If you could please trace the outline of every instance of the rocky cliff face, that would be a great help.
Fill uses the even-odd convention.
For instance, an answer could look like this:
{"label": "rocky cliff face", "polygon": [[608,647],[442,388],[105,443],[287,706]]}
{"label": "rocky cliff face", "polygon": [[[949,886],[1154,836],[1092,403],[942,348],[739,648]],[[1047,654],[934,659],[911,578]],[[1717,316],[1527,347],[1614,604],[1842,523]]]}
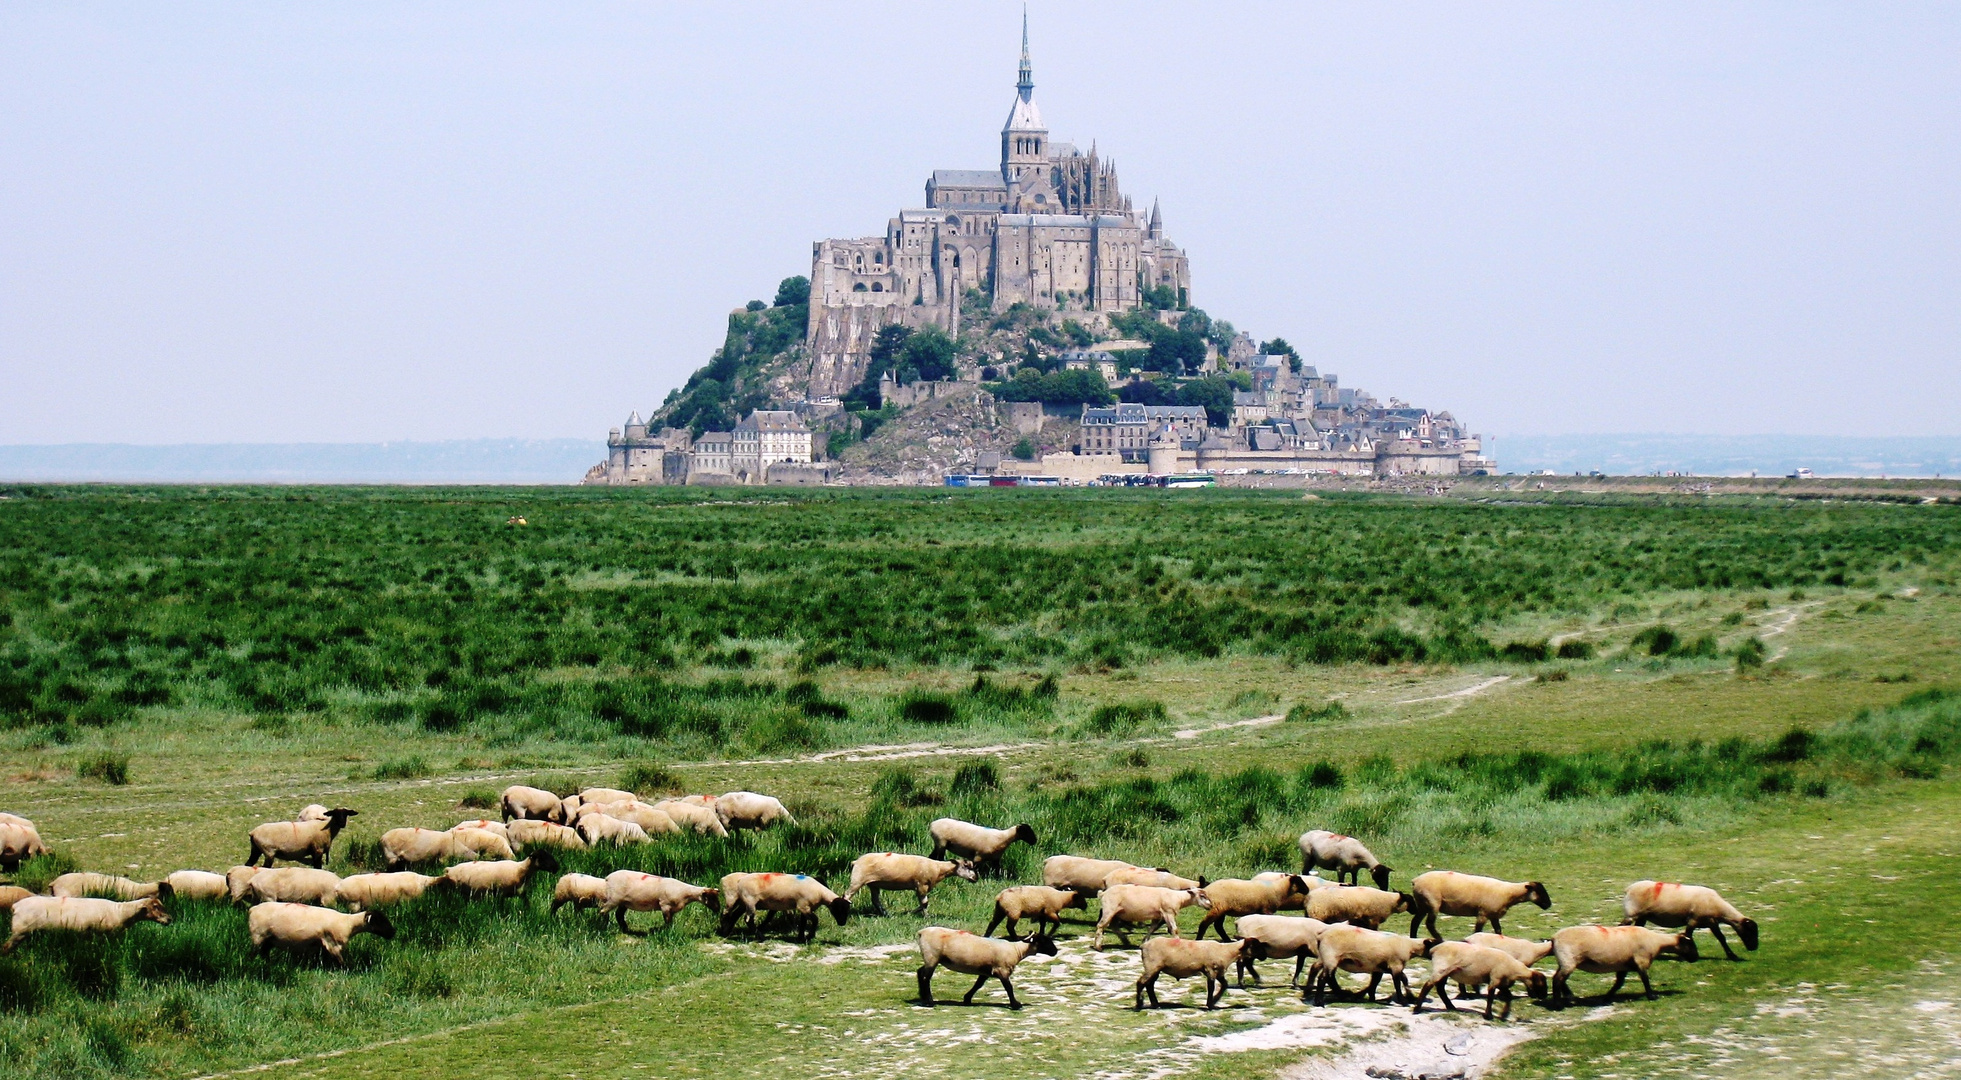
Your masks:
{"label": "rocky cliff face", "polygon": [[[1007,410],[984,391],[958,397],[941,399],[915,406],[884,425],[867,441],[849,448],[841,456],[844,479],[853,484],[938,484],[947,472],[974,472],[983,453],[994,452],[1006,460],[1022,436],[1008,420]],[[1050,417],[1040,433],[1029,437],[1039,452],[1061,452],[1076,441],[1078,424]]]}

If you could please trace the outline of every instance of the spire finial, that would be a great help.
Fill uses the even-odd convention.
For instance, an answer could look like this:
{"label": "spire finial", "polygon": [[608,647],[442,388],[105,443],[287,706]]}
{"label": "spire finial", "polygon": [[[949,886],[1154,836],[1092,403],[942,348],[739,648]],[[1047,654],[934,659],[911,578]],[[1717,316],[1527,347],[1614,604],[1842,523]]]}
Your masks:
{"label": "spire finial", "polygon": [[1020,97],[1024,102],[1031,99],[1033,86],[1032,77],[1032,69],[1029,52],[1027,8],[1024,3],[1023,29],[1017,88]]}

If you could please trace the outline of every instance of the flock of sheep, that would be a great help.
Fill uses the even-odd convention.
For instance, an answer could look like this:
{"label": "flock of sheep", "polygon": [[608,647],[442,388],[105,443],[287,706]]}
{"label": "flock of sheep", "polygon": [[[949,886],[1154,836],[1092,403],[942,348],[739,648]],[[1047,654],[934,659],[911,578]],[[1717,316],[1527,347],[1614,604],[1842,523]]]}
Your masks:
{"label": "flock of sheep", "polygon": [[[995,979],[1018,1010],[1011,974],[1031,954],[1054,955],[1063,912],[1098,902],[1094,948],[1112,931],[1128,945],[1132,928],[1146,929],[1133,1006],[1156,1005],[1158,977],[1204,977],[1208,1010],[1224,997],[1228,970],[1260,980],[1256,960],[1294,958],[1293,986],[1319,1006],[1340,989],[1339,972],[1367,975],[1370,1002],[1387,975],[1396,1001],[1420,1010],[1433,990],[1454,1011],[1448,983],[1509,1018],[1515,986],[1559,1003],[1573,996],[1567,981],[1575,971],[1615,975],[1610,999],[1634,972],[1651,1000],[1650,966],[1663,954],[1696,961],[1695,930],[1709,929],[1730,959],[1739,959],[1722,932],[1730,926],[1751,951],[1759,944],[1756,924],[1710,888],[1644,880],[1627,887],[1622,925],[1574,925],[1540,942],[1503,935],[1502,919],[1518,903],[1552,906],[1545,886],[1439,870],[1415,876],[1406,892],[1389,889],[1391,870],[1353,837],[1317,830],[1300,836],[1303,870],[1210,881],[1119,861],[1056,854],[1043,863],[1043,884],[1003,888],[982,934],[930,925],[918,933],[920,1000],[933,1004],[932,979],[939,967],[977,977],[963,1003]],[[354,935],[394,936],[385,909],[440,887],[486,896],[517,896],[533,874],[561,869],[552,851],[631,843],[686,829],[720,836],[795,820],[777,799],[748,791],[646,802],[629,791],[590,787],[566,798],[542,789],[513,785],[501,796],[501,820],[474,819],[445,830],[394,828],[380,838],[387,871],[340,877],[324,869],[331,846],[356,810],[309,805],[292,821],[266,823],[249,831],[250,858],[224,875],[187,869],[150,884],[96,873],[62,874],[43,895],[0,885],[0,909],[12,908],[12,932],[0,953],[41,930],[114,933],[139,920],[170,922],[160,901],[171,896],[251,904],[248,929],[255,949],[319,950],[338,963]],[[627,912],[661,912],[667,925],[691,902],[719,910],[719,932],[766,931],[781,917],[801,941],[812,940],[822,910],[843,926],[862,890],[881,915],[883,892],[911,892],[924,916],[932,888],[950,876],[970,881],[997,867],[1011,844],[1038,842],[1029,824],[999,830],[944,817],[931,824],[931,855],[875,852],[857,858],[842,896],[814,877],[793,873],[731,873],[712,888],[627,869],[600,878],[574,873],[557,877],[551,908],[595,909],[628,932]],[[0,870],[48,851],[31,820],[0,812]],[[1438,916],[1473,918],[1474,933],[1446,943],[1438,933]],[[1187,906],[1204,911],[1193,939],[1180,936],[1177,916]],[[1413,992],[1405,970],[1417,958],[1430,959],[1430,978]],[[1410,937],[1378,930],[1390,916],[1410,914]],[[1551,979],[1533,966],[1550,956],[1557,962]],[[449,863],[438,876],[409,868]]]}

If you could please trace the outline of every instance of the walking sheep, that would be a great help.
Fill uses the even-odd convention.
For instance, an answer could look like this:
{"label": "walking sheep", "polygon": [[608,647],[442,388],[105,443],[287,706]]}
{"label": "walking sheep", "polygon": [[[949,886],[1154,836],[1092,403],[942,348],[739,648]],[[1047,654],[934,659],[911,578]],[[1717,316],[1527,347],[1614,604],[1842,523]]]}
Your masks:
{"label": "walking sheep", "polygon": [[785,912],[793,916],[794,930],[804,942],[813,940],[817,927],[817,909],[828,909],[838,926],[845,925],[851,913],[851,904],[816,879],[803,874],[767,873],[735,873],[724,876],[719,883],[723,908],[718,932],[728,936],[738,919],[746,917],[750,928],[755,928],[757,912]]}
{"label": "walking sheep", "polygon": [[123,901],[154,897],[163,900],[171,899],[174,889],[166,882],[140,883],[125,877],[85,872],[73,872],[58,876],[49,883],[46,894],[58,897],[77,897],[94,896]]}
{"label": "walking sheep", "polygon": [[384,939],[393,939],[396,930],[384,912],[372,910],[354,914],[346,914],[302,904],[267,902],[254,906],[248,916],[248,928],[254,947],[263,958],[276,946],[296,951],[318,948],[339,965],[346,966],[345,950],[351,938],[358,934],[369,933]]}
{"label": "walking sheep", "polygon": [[348,817],[357,816],[358,812],[348,808],[337,808],[327,811],[326,818],[299,822],[275,822],[262,824],[249,832],[250,850],[246,865],[254,865],[263,857],[265,866],[271,867],[276,859],[291,862],[300,862],[317,869],[324,866],[334,840],[344,828]]}
{"label": "walking sheep", "polygon": [[1332,926],[1323,932],[1316,947],[1317,963],[1307,987],[1303,988],[1303,1000],[1312,989],[1316,1006],[1324,1005],[1328,995],[1341,990],[1337,972],[1344,971],[1371,975],[1365,995],[1372,1004],[1384,973],[1392,979],[1392,1003],[1402,1003],[1410,1000],[1409,987],[1404,973],[1406,965],[1415,958],[1427,956],[1431,946],[1428,941],[1351,926]]}
{"label": "walking sheep", "polygon": [[556,872],[561,868],[550,850],[540,849],[522,861],[503,860],[462,863],[448,867],[443,874],[444,881],[469,893],[509,897],[518,895],[531,875],[537,871]]}
{"label": "walking sheep", "polygon": [[671,927],[677,913],[691,903],[699,903],[713,911],[720,897],[719,889],[695,886],[684,881],[630,870],[619,870],[609,875],[603,882],[603,892],[598,908],[603,917],[607,913],[614,914],[621,932],[631,934],[626,917],[628,911],[660,911],[664,917],[663,928]]}
{"label": "walking sheep", "polygon": [[747,829],[762,829],[779,822],[795,824],[795,819],[778,799],[748,791],[735,791],[724,794],[715,800],[713,807],[726,829],[731,832]]}
{"label": "walking sheep", "polygon": [[[1255,874],[1251,880],[1257,883],[1279,882],[1289,878],[1298,878],[1307,893],[1323,888],[1335,887],[1335,883],[1327,881],[1315,874],[1295,874],[1273,871]],[[1291,897],[1277,910],[1284,911],[1293,910],[1304,911],[1307,896],[1303,895],[1296,897]]]}
{"label": "walking sheep", "polygon": [[603,843],[617,845],[649,843],[650,838],[645,830],[635,823],[617,819],[603,813],[586,815],[579,823],[578,832],[587,846],[596,847]]}
{"label": "walking sheep", "polygon": [[634,800],[624,802],[602,803],[588,802],[582,804],[575,816],[575,826],[591,817],[603,815],[617,820],[637,825],[649,836],[681,833],[681,827],[669,813],[650,804]]}
{"label": "walking sheep", "polygon": [[625,802],[635,801],[638,797],[636,793],[619,789],[599,787],[591,787],[580,790],[579,797],[581,803],[594,802]]}
{"label": "walking sheep", "polygon": [[1120,884],[1144,885],[1177,890],[1204,888],[1208,881],[1202,876],[1195,880],[1182,877],[1160,868],[1128,867],[1111,872],[1104,880],[1104,889]]}
{"label": "walking sheep", "polygon": [[225,876],[230,900],[233,904],[242,903],[247,885],[257,874],[266,872],[266,868],[246,865],[240,865],[230,868]]}
{"label": "walking sheep", "polygon": [[1238,918],[1248,915],[1268,915],[1280,910],[1293,900],[1298,907],[1309,891],[1299,875],[1283,875],[1277,880],[1222,879],[1203,886],[1210,905],[1200,922],[1195,937],[1202,939],[1209,927],[1216,928],[1220,941],[1228,940],[1225,924],[1227,917]]}
{"label": "walking sheep", "polygon": [[1202,890],[1195,888],[1178,890],[1146,885],[1120,885],[1112,886],[1104,891],[1094,944],[1096,950],[1101,951],[1104,931],[1113,926],[1123,945],[1129,947],[1127,925],[1161,923],[1169,937],[1178,938],[1177,913],[1187,906],[1207,907],[1209,902]]}
{"label": "walking sheep", "polygon": [[1006,992],[1010,1009],[1021,1009],[1011,982],[1011,975],[1020,962],[1032,954],[1057,955],[1053,939],[1038,933],[1023,941],[1001,940],[943,927],[929,926],[920,931],[917,938],[922,964],[917,973],[920,1001],[928,1006],[936,1004],[931,985],[934,974],[942,966],[959,973],[977,975],[977,980],[962,998],[962,1004],[971,1004],[975,995],[990,978],[998,979]]}
{"label": "walking sheep", "polygon": [[[1462,989],[1485,988],[1484,1019],[1491,1020],[1494,1002],[1501,998],[1504,1003],[1502,1018],[1509,1020],[1513,999],[1511,987],[1523,981],[1531,998],[1544,998],[1547,992],[1546,976],[1502,951],[1465,942],[1443,942],[1435,945],[1430,952],[1432,976],[1422,987],[1412,1008],[1413,1013],[1421,1012],[1428,994],[1450,980],[1456,981]],[[1443,987],[1438,994],[1448,1011],[1457,1011],[1448,989]]]}
{"label": "walking sheep", "polygon": [[1144,941],[1141,949],[1142,973],[1136,983],[1134,1009],[1142,1010],[1144,997],[1148,994],[1153,1008],[1161,1007],[1154,986],[1160,975],[1170,975],[1176,979],[1201,974],[1206,982],[1206,1010],[1214,1010],[1226,991],[1226,970],[1250,959],[1257,959],[1264,955],[1261,942],[1245,939],[1226,943],[1170,938],[1157,938]]}
{"label": "walking sheep", "polygon": [[483,830],[466,828],[453,831],[444,831],[420,828],[399,828],[386,831],[381,838],[384,860],[389,871],[398,871],[414,865],[490,856],[501,859],[513,859],[515,855],[508,842],[494,834]]}
{"label": "walking sheep", "polygon": [[1441,940],[1436,921],[1438,915],[1476,917],[1475,932],[1483,932],[1488,922],[1494,932],[1502,933],[1501,919],[1512,906],[1528,901],[1546,910],[1552,905],[1545,885],[1535,881],[1515,882],[1448,871],[1432,871],[1417,876],[1412,882],[1409,903],[1412,919],[1410,933],[1414,937],[1420,924],[1427,922],[1430,938]]}
{"label": "walking sheep", "polygon": [[1742,960],[1731,948],[1722,931],[1724,924],[1733,927],[1748,951],[1755,951],[1760,943],[1756,921],[1744,916],[1715,890],[1707,887],[1643,880],[1630,885],[1624,896],[1625,925],[1645,925],[1650,922],[1667,927],[1685,927],[1689,937],[1699,928],[1708,927],[1731,961]]}
{"label": "walking sheep", "polygon": [[402,903],[419,898],[434,884],[443,878],[406,871],[386,873],[373,873],[352,875],[341,880],[337,892],[338,900],[354,912]]}
{"label": "walking sheep", "polygon": [[967,860],[943,861],[910,854],[885,852],[864,854],[854,861],[850,881],[844,897],[848,902],[861,890],[870,889],[874,914],[885,915],[881,895],[883,891],[907,890],[917,893],[919,905],[916,915],[926,915],[930,889],[950,875],[968,881],[978,880],[973,864]]}
{"label": "walking sheep", "polygon": [[[1259,941],[1263,948],[1262,958],[1296,958],[1296,964],[1289,985],[1298,988],[1306,961],[1314,957],[1320,938],[1331,925],[1316,919],[1292,916],[1250,914],[1239,918],[1237,930],[1241,939]],[[1250,957],[1242,957],[1238,974],[1241,986],[1247,973],[1252,973],[1257,984],[1262,980]]]}
{"label": "walking sheep", "polygon": [[978,870],[997,871],[1007,848],[1017,841],[1034,846],[1037,842],[1036,834],[1031,825],[1023,823],[1007,829],[994,829],[953,818],[940,818],[930,823],[929,832],[933,841],[932,858],[939,859],[950,851],[956,856],[973,860]]}
{"label": "walking sheep", "polygon": [[1054,855],[1045,860],[1043,866],[1043,884],[1055,888],[1071,889],[1088,896],[1095,896],[1103,890],[1105,881],[1113,871],[1136,868],[1132,864],[1118,860],[1099,860],[1070,855]]}
{"label": "walking sheep", "polygon": [[174,896],[180,899],[204,901],[229,899],[229,885],[226,876],[206,871],[192,870],[181,870],[169,874],[164,880]]}
{"label": "walking sheep", "polygon": [[242,893],[245,900],[255,903],[270,901],[328,906],[337,903],[341,879],[330,871],[301,867],[283,867],[263,870],[245,883]]}
{"label": "walking sheep", "polygon": [[503,820],[508,824],[512,819],[531,820],[541,820],[561,824],[565,821],[565,810],[562,798],[549,791],[523,785],[512,785],[503,790],[500,797],[500,810]]}
{"label": "walking sheep", "polygon": [[588,846],[576,829],[538,819],[516,819],[507,826],[507,832],[514,851],[533,846],[544,846],[567,850],[585,850]]}
{"label": "walking sheep", "polygon": [[11,934],[0,954],[11,953],[21,940],[34,933],[49,930],[66,930],[95,934],[117,933],[138,921],[151,921],[167,926],[171,920],[159,900],[154,897],[122,902],[104,899],[30,895],[13,903]]}
{"label": "walking sheep", "polygon": [[663,812],[678,826],[692,829],[696,832],[725,838],[729,833],[716,810],[708,806],[682,800],[668,799],[653,804],[653,808]]}
{"label": "walking sheep", "polygon": [[1358,884],[1360,871],[1368,870],[1378,889],[1387,889],[1391,868],[1381,863],[1367,847],[1352,837],[1323,830],[1313,830],[1303,834],[1298,841],[1304,857],[1302,874],[1308,874],[1321,865],[1336,870],[1336,883]]}
{"label": "walking sheep", "polygon": [[1307,916],[1331,923],[1346,923],[1370,929],[1376,929],[1391,915],[1408,910],[1409,898],[1407,894],[1380,890],[1362,886],[1337,886],[1312,890],[1307,897],[1304,911]]}
{"label": "walking sheep", "polygon": [[1029,917],[1035,921],[1035,934],[1053,934],[1061,925],[1060,912],[1068,908],[1086,909],[1086,902],[1082,894],[1076,891],[1031,885],[1010,887],[1000,891],[996,897],[994,914],[984,933],[991,937],[996,927],[1006,920],[1007,937],[1017,939],[1018,920]]}
{"label": "walking sheep", "polygon": [[1621,989],[1630,970],[1639,974],[1646,997],[1653,1001],[1655,997],[1648,970],[1660,953],[1672,953],[1685,962],[1694,962],[1698,955],[1691,933],[1667,934],[1637,926],[1607,926],[1588,925],[1562,929],[1554,935],[1553,944],[1558,966],[1551,983],[1551,994],[1554,1004],[1574,999],[1568,983],[1574,971],[1616,975],[1605,999],[1610,1001]]}

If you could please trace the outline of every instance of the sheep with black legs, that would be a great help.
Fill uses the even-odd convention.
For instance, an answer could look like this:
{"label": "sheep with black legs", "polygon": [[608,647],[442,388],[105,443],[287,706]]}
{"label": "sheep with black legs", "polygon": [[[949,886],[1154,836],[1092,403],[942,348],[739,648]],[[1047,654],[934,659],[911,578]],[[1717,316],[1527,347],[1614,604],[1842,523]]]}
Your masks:
{"label": "sheep with black legs", "polygon": [[643,828],[632,822],[619,820],[603,813],[588,815],[579,821],[578,832],[587,846],[596,847],[602,844],[622,845],[648,843],[651,839]]}
{"label": "sheep with black legs", "polygon": [[341,879],[330,871],[301,867],[282,867],[262,871],[251,878],[243,888],[243,898],[252,903],[281,902],[331,906],[338,902]]}
{"label": "sheep with black legs", "polygon": [[1101,908],[1093,947],[1101,952],[1105,929],[1114,928],[1125,947],[1129,946],[1128,929],[1129,924],[1162,924],[1168,936],[1178,938],[1177,913],[1187,906],[1207,907],[1209,903],[1202,890],[1195,888],[1178,890],[1146,885],[1128,885],[1118,884],[1104,890],[1101,899]]}
{"label": "sheep with black legs", "polygon": [[211,872],[196,870],[180,870],[167,875],[163,882],[171,889],[171,894],[181,899],[205,901],[229,899],[229,884],[225,876]]}
{"label": "sheep with black legs", "polygon": [[585,850],[588,846],[576,829],[539,819],[514,819],[507,827],[507,832],[514,851],[533,846],[551,847],[563,850]]}
{"label": "sheep with black legs", "polygon": [[[1241,939],[1259,941],[1263,948],[1262,958],[1296,958],[1296,963],[1289,986],[1299,986],[1305,965],[1315,954],[1320,938],[1330,925],[1320,920],[1295,916],[1248,914],[1239,919],[1237,930]],[[1242,987],[1246,973],[1252,974],[1256,983],[1262,981],[1250,957],[1242,957],[1238,977]]]}
{"label": "sheep with black legs", "polygon": [[1006,851],[1013,843],[1020,842],[1032,845],[1038,843],[1033,826],[1024,823],[1005,829],[995,829],[949,817],[937,819],[929,825],[929,833],[933,841],[932,857],[938,859],[949,853],[974,861],[977,869],[985,871],[997,869]]}
{"label": "sheep with black legs", "polygon": [[249,832],[250,852],[246,864],[254,865],[263,857],[265,866],[270,867],[277,860],[302,863],[317,869],[324,867],[335,839],[344,828],[348,819],[359,813],[345,807],[327,810],[325,818],[305,821],[264,823]]}
{"label": "sheep with black legs", "polygon": [[1562,929],[1554,935],[1553,944],[1558,966],[1551,983],[1552,1002],[1559,1004],[1575,999],[1568,982],[1575,971],[1615,975],[1615,981],[1605,996],[1610,1002],[1623,985],[1630,970],[1639,975],[1646,996],[1650,1001],[1656,998],[1648,971],[1660,954],[1672,953],[1685,962],[1694,962],[1698,955],[1691,933],[1666,934],[1643,927],[1626,925],[1612,927],[1588,925]]}
{"label": "sheep with black legs", "polygon": [[607,883],[605,879],[581,873],[567,873],[558,878],[554,885],[554,895],[549,910],[554,913],[562,906],[569,904],[576,910],[585,909],[596,909],[607,895]]}
{"label": "sheep with black legs", "polygon": [[1318,867],[1329,867],[1336,871],[1336,883],[1357,884],[1361,871],[1369,872],[1377,888],[1387,890],[1391,868],[1383,863],[1361,842],[1352,837],[1323,830],[1311,830],[1299,837],[1299,846],[1303,854],[1303,874],[1309,874]]}
{"label": "sheep with black legs", "polygon": [[796,824],[795,819],[779,800],[773,797],[747,791],[733,791],[716,798],[713,807],[726,829],[731,832],[747,829],[761,829],[777,823]]}
{"label": "sheep with black legs", "polygon": [[698,833],[726,838],[728,831],[716,810],[709,806],[683,800],[669,799],[653,803],[653,808],[667,815],[675,825],[683,829],[691,829]]}
{"label": "sheep with black legs", "polygon": [[415,865],[491,856],[500,859],[513,859],[515,855],[508,842],[501,837],[483,830],[465,828],[452,831],[417,828],[397,828],[384,832],[380,838],[387,870],[396,871]]}
{"label": "sheep with black legs", "polygon": [[1270,915],[1280,910],[1290,902],[1303,903],[1309,891],[1299,875],[1284,875],[1278,880],[1221,879],[1202,886],[1210,903],[1205,915],[1200,921],[1195,937],[1203,938],[1208,928],[1216,927],[1220,941],[1228,940],[1225,923],[1226,918],[1240,918],[1247,915]]}
{"label": "sheep with black legs", "polygon": [[1043,866],[1043,884],[1053,888],[1070,889],[1093,897],[1101,892],[1109,875],[1118,870],[1135,869],[1133,864],[1119,860],[1101,860],[1069,855],[1056,855],[1045,859]]}
{"label": "sheep with black legs", "polygon": [[990,978],[999,980],[1007,994],[1010,1009],[1020,1010],[1021,1006],[1014,992],[1011,977],[1016,967],[1030,955],[1057,955],[1053,939],[1038,933],[1022,941],[995,939],[945,927],[925,927],[917,935],[922,964],[917,973],[920,1001],[928,1005],[936,1004],[931,985],[933,976],[942,965],[958,973],[976,975],[978,979],[961,1000],[963,1004],[971,1004],[975,995]]}
{"label": "sheep with black legs", "polygon": [[1140,951],[1143,969],[1135,988],[1134,1009],[1142,1010],[1144,998],[1148,993],[1153,1009],[1161,1006],[1154,987],[1160,975],[1169,975],[1175,978],[1203,975],[1206,985],[1206,1010],[1214,1010],[1226,991],[1226,970],[1248,960],[1264,956],[1262,944],[1258,940],[1244,939],[1231,942],[1208,942],[1167,937],[1145,940]]}
{"label": "sheep with black legs", "polygon": [[153,897],[165,900],[170,899],[175,890],[167,881],[142,883],[125,877],[86,872],[73,872],[58,876],[49,883],[46,894],[58,897],[76,897],[95,896],[123,901],[135,900]]}
{"label": "sheep with black legs", "polygon": [[1425,940],[1386,933],[1354,926],[1332,926],[1323,932],[1316,946],[1316,967],[1302,993],[1304,1000],[1312,990],[1315,1005],[1325,1004],[1328,995],[1340,990],[1338,972],[1370,974],[1366,995],[1373,1004],[1380,981],[1386,973],[1392,980],[1392,1003],[1402,1003],[1411,1000],[1404,969],[1412,960],[1429,954],[1431,943]]}
{"label": "sheep with black legs", "polygon": [[463,863],[447,867],[442,878],[449,885],[474,895],[515,896],[521,893],[530,876],[537,872],[557,872],[561,867],[550,850],[540,849],[524,860],[506,860]]}
{"label": "sheep with black legs", "polygon": [[339,965],[346,966],[345,950],[352,937],[368,932],[384,940],[394,938],[395,930],[385,913],[373,910],[352,914],[345,914],[318,907],[293,903],[268,902],[254,906],[248,916],[248,929],[255,948],[262,957],[276,947],[297,951],[319,949]]}
{"label": "sheep with black legs", "polygon": [[766,873],[732,873],[721,878],[720,889],[723,908],[718,931],[725,936],[731,933],[737,921],[746,918],[748,927],[754,929],[758,913],[784,912],[792,916],[795,931],[803,942],[808,942],[815,937],[819,909],[829,910],[838,926],[846,925],[851,913],[851,903],[814,878],[800,874]]}
{"label": "sheep with black legs", "polygon": [[597,907],[602,915],[610,913],[615,916],[621,932],[632,934],[625,917],[629,911],[660,911],[664,917],[663,928],[671,927],[676,915],[690,903],[699,903],[713,911],[720,899],[719,889],[696,886],[681,880],[630,870],[619,870],[609,875],[603,882],[603,894]]}
{"label": "sheep with black legs", "polygon": [[565,811],[563,799],[552,792],[524,785],[512,785],[503,790],[500,796],[500,812],[503,820],[507,823],[514,819],[527,820],[542,820],[561,825],[565,820]]}
{"label": "sheep with black legs", "polygon": [[931,888],[950,875],[968,881],[978,880],[972,863],[966,860],[949,861],[902,853],[878,852],[864,854],[854,861],[849,884],[843,896],[848,902],[861,890],[870,889],[874,914],[884,915],[881,892],[902,890],[914,892],[918,898],[918,915],[926,914]]}
{"label": "sheep with black legs", "polygon": [[1723,925],[1733,927],[1747,950],[1755,951],[1760,943],[1757,922],[1746,917],[1715,890],[1709,887],[1642,880],[1629,885],[1624,897],[1625,925],[1645,925],[1650,922],[1666,927],[1683,927],[1691,938],[1697,929],[1708,928],[1731,961],[1742,960],[1731,948],[1722,931]]}
{"label": "sheep with black legs", "polygon": [[1025,918],[1034,920],[1036,934],[1053,934],[1061,925],[1060,913],[1069,908],[1086,909],[1086,900],[1080,892],[1037,885],[1009,887],[1000,891],[996,897],[994,915],[985,932],[989,937],[1004,920],[1009,939],[1016,939],[1018,922]]}
{"label": "sheep with black legs", "polygon": [[1409,898],[1407,894],[1376,889],[1364,886],[1338,886],[1312,890],[1306,898],[1305,912],[1307,916],[1331,923],[1346,923],[1370,929],[1377,928],[1392,915],[1409,909]]}
{"label": "sheep with black legs", "polygon": [[1208,880],[1202,876],[1196,879],[1186,878],[1160,868],[1138,867],[1126,867],[1112,872],[1104,878],[1104,889],[1122,884],[1141,885],[1180,890],[1205,888]]}
{"label": "sheep with black legs", "polygon": [[385,873],[372,873],[352,875],[341,880],[337,892],[337,899],[351,910],[358,911],[404,903],[419,898],[433,885],[443,878],[407,871]]}
{"label": "sheep with black legs", "polygon": [[125,901],[91,898],[31,895],[13,903],[11,934],[0,953],[11,953],[21,940],[34,933],[50,930],[66,930],[92,934],[106,934],[119,932],[138,921],[152,921],[166,926],[172,921],[156,897]]}
{"label": "sheep with black legs", "polygon": [[1484,932],[1487,922],[1494,931],[1502,933],[1501,920],[1511,907],[1523,902],[1531,902],[1543,910],[1551,907],[1549,891],[1538,881],[1516,882],[1449,871],[1431,871],[1417,876],[1411,883],[1409,906],[1412,916],[1410,934],[1414,936],[1426,921],[1430,937],[1440,940],[1436,920],[1438,915],[1475,917],[1475,932]]}
{"label": "sheep with black legs", "polygon": [[49,848],[32,825],[24,825],[10,822],[0,824],[0,869],[10,873],[18,869],[23,862],[50,853]]}
{"label": "sheep with black legs", "polygon": [[[1504,1003],[1502,1018],[1509,1020],[1513,999],[1511,989],[1516,983],[1525,982],[1530,997],[1543,998],[1547,992],[1546,976],[1500,950],[1463,942],[1444,942],[1434,946],[1430,952],[1432,976],[1422,987],[1412,1008],[1413,1013],[1422,1011],[1423,1004],[1431,990],[1440,988],[1448,981],[1456,981],[1462,989],[1485,988],[1485,1020],[1492,1019],[1494,1001],[1502,999]],[[1438,993],[1448,1011],[1457,1011],[1446,987]]]}

